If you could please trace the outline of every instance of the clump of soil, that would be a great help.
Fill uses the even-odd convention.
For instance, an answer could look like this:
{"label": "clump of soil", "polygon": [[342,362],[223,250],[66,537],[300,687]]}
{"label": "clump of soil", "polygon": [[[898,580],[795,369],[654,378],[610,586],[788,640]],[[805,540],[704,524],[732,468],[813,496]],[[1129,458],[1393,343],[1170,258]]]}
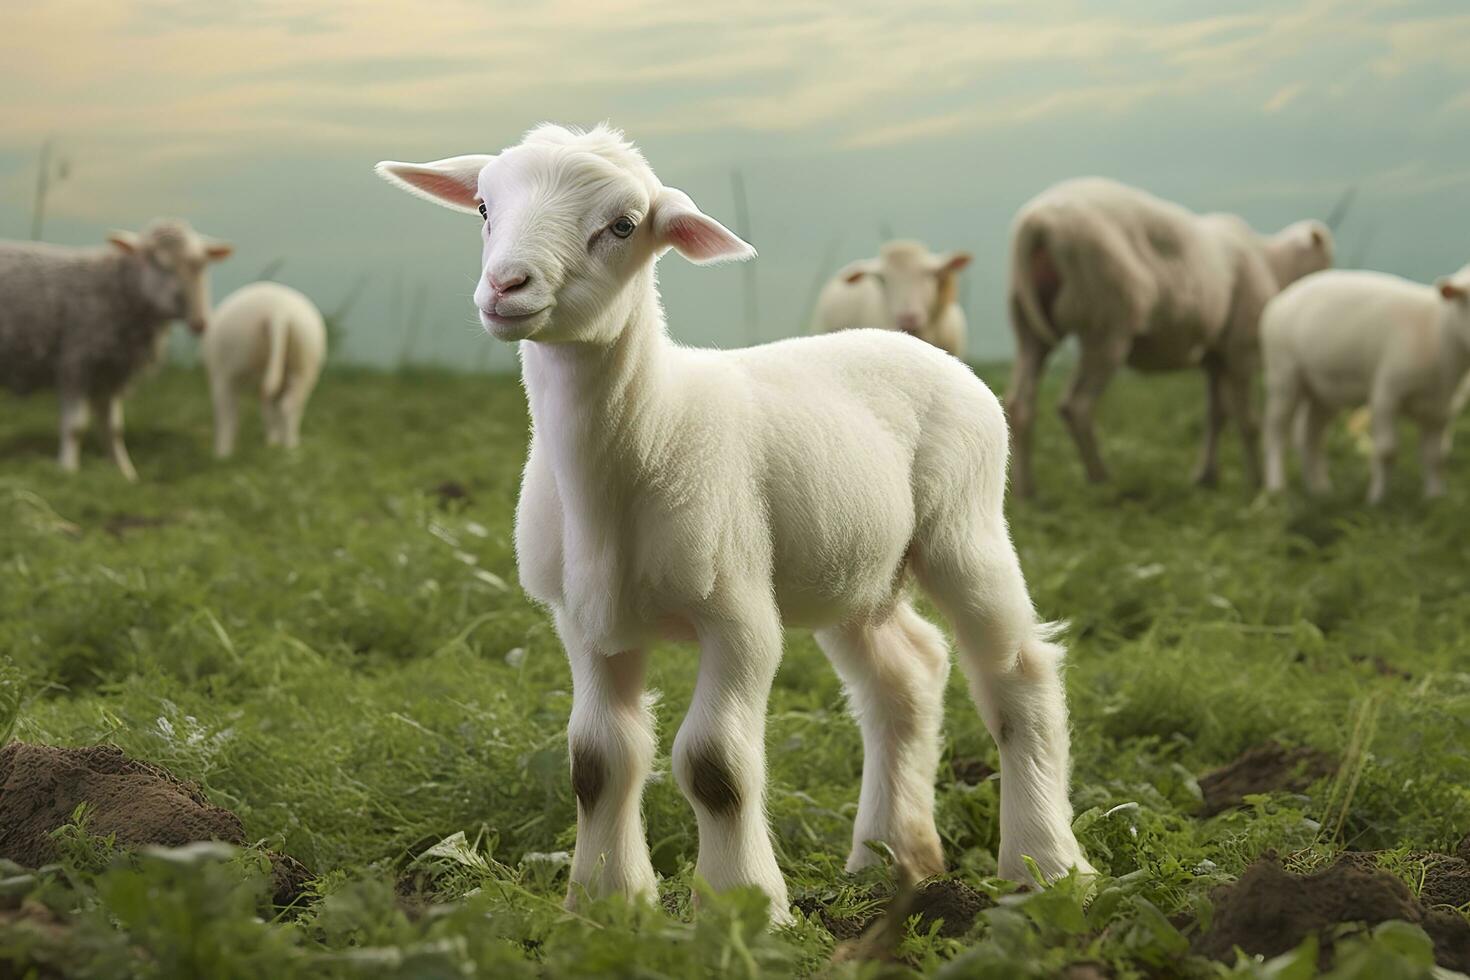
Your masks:
{"label": "clump of soil", "polygon": [[1199,785],[1203,795],[1202,815],[1208,817],[1241,805],[1245,796],[1278,791],[1302,792],[1318,779],[1332,774],[1337,768],[1337,760],[1328,753],[1308,747],[1287,748],[1273,740],[1248,750],[1232,762],[1199,778]]}
{"label": "clump of soil", "polygon": [[470,497],[469,491],[464,484],[454,480],[446,480],[435,487],[433,491],[437,497],[441,507],[447,507],[454,501],[461,501],[468,502]]}
{"label": "clump of soil", "polygon": [[985,761],[977,758],[956,758],[951,760],[951,769],[955,780],[960,783],[977,786],[984,782],[997,771]]}
{"label": "clump of soil", "polygon": [[170,518],[124,513],[118,513],[109,518],[103,525],[103,529],[118,539],[122,539],[127,532],[138,530],[154,529],[166,526],[174,522]]}
{"label": "clump of soil", "polygon": [[[940,922],[939,935],[949,938],[956,938],[967,933],[980,913],[994,904],[989,897],[961,881],[945,879],[932,879],[916,889],[904,913],[904,919],[918,914],[920,930],[926,930],[936,921]],[[888,901],[857,914],[845,915],[833,913],[815,897],[808,897],[794,902],[795,906],[809,916],[814,915],[837,940],[852,940],[859,937],[884,915],[888,908]]]}
{"label": "clump of soil", "polygon": [[[1423,874],[1419,897],[1420,903],[1427,908],[1441,906],[1459,908],[1470,904],[1470,862],[1463,857],[1429,852],[1411,852],[1403,857],[1403,861],[1421,866]],[[1347,852],[1341,859],[1367,869],[1379,869],[1378,852]]]}
{"label": "clump of soil", "polygon": [[[237,845],[247,844],[243,825],[234,813],[209,803],[195,785],[181,781],[161,768],[131,759],[115,746],[67,748],[15,742],[0,748],[0,857],[28,867],[39,867],[58,858],[51,832],[68,823],[79,804],[90,804],[87,832],[100,836],[114,835],[117,843],[125,847],[155,845],[175,847],[198,841],[217,840]],[[311,876],[304,866],[288,856],[271,853],[274,899],[278,905],[290,905],[302,895]]]}
{"label": "clump of soil", "polygon": [[1357,861],[1343,860],[1312,876],[1291,875],[1274,856],[1255,861],[1234,884],[1221,886],[1211,892],[1214,913],[1210,929],[1195,938],[1192,952],[1223,962],[1234,962],[1236,946],[1252,955],[1275,957],[1294,949],[1311,933],[1322,939],[1319,967],[1330,967],[1333,954],[1331,930],[1335,925],[1360,923],[1368,927],[1390,920],[1404,920],[1420,925],[1432,939],[1439,965],[1462,972],[1470,969],[1470,923],[1457,914],[1425,909],[1398,878],[1384,871],[1364,867]]}

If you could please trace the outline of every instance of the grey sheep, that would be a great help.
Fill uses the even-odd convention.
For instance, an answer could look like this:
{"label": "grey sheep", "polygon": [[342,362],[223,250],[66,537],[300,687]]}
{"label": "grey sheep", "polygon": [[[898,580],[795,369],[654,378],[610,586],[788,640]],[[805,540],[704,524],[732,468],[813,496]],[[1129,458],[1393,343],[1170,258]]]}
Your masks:
{"label": "grey sheep", "polygon": [[123,397],[132,378],[159,357],[170,321],[183,318],[197,335],[204,331],[210,308],[208,264],[231,255],[232,245],[201,236],[183,220],[167,219],[154,222],[141,235],[123,231],[111,233],[107,247],[80,248],[18,242],[0,242],[0,385],[19,394],[55,387],[60,395],[60,466],[70,472],[78,468],[80,440],[91,410],[104,420],[112,456],[126,480],[138,479],[123,440]]}

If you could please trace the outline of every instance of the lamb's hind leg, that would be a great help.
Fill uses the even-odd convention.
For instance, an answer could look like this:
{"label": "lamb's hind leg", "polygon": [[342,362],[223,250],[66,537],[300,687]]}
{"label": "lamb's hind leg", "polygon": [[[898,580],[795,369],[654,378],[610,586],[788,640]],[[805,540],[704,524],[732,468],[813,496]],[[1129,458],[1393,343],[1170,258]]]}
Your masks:
{"label": "lamb's hind leg", "polygon": [[847,869],[853,872],[878,860],[866,842],[877,840],[889,844],[903,869],[921,879],[944,871],[942,850],[934,821],[934,787],[939,757],[944,690],[949,670],[949,650],[943,635],[904,600],[890,619],[880,625],[858,625],[819,631],[815,638],[843,680],[852,711],[862,730],[864,748],[862,786]]}
{"label": "lamb's hind leg", "polygon": [[89,409],[86,397],[70,393],[63,390],[60,397],[60,437],[58,463],[65,472],[76,472],[79,466],[81,440],[89,421]]}
{"label": "lamb's hind leg", "polygon": [[770,687],[781,656],[782,632],[778,613],[767,594],[731,605],[717,614],[703,616],[696,622],[701,648],[699,668],[691,707],[675,739],[673,749],[674,774],[698,819],[699,843],[696,873],[718,892],[741,885],[757,885],[771,898],[771,918],[782,923],[790,918],[786,887],[775,858],[765,811],[765,726]]}
{"label": "lamb's hind leg", "polygon": [[567,617],[558,615],[557,626],[571,666],[573,682],[573,704],[568,730],[572,783],[577,800],[577,834],[566,904],[574,906],[583,890],[593,897],[617,894],[656,898],[656,885],[642,819],[641,798],[656,746],[651,712],[643,697],[645,653],[636,649],[608,655],[585,644]]}
{"label": "lamb's hind leg", "polygon": [[1059,671],[1064,649],[1049,640],[1047,628],[1036,621],[1016,555],[1002,522],[996,519],[973,541],[942,539],[920,549],[914,565],[919,578],[954,627],[960,659],[981,717],[998,745],[1000,757],[1000,875],[1022,883],[1029,880],[1024,858],[1033,858],[1046,878],[1060,877],[1073,867],[1091,871],[1071,829],[1072,810],[1069,798],[1069,738],[1065,697]]}

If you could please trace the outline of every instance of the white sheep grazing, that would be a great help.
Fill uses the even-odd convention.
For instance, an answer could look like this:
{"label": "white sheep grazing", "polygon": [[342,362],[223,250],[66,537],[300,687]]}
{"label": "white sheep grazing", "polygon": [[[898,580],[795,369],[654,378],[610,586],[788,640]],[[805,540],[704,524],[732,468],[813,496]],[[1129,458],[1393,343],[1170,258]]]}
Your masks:
{"label": "white sheep grazing", "polygon": [[1368,403],[1371,421],[1373,467],[1367,499],[1373,504],[1382,500],[1397,448],[1395,423],[1401,413],[1420,425],[1420,449],[1426,497],[1444,494],[1442,467],[1454,413],[1462,405],[1455,393],[1470,371],[1470,269],[1469,265],[1431,287],[1381,273],[1357,271],[1325,272],[1306,278],[1283,292],[1266,306],[1261,325],[1266,374],[1266,482],[1268,491],[1284,490],[1287,433],[1296,417],[1305,484],[1312,493],[1324,492],[1329,486],[1323,436],[1333,416],[1342,408]]}
{"label": "white sheep grazing", "polygon": [[866,840],[885,840],[910,871],[928,876],[944,869],[932,809],[948,651],[943,635],[914,611],[903,586],[910,571],[952,623],[975,701],[1001,752],[1000,872],[1025,881],[1028,854],[1048,878],[1088,867],[1070,826],[1067,712],[1058,667],[1063,652],[1033,610],[1002,512],[1008,436],[998,400],[963,364],[911,336],[867,329],[728,351],[683,348],[669,338],[655,280],[655,260],[669,248],[700,264],[752,258],[755,250],[660,180],[622,134],[600,127],[584,133],[544,124],[498,155],[378,165],[385,178],[437,203],[485,216],[476,306],[487,333],[518,344],[533,428],[515,524],[521,585],[551,610],[570,663],[574,696],[568,732],[578,823],[568,903],[580,893],[657,894],[640,807],[657,740],[643,682],[648,648],[663,639],[697,640],[701,654],[692,705],[673,743],[674,774],[699,819],[698,873],[716,889],[756,884],[770,896],[775,919],[788,918],[787,891],[772,848],[765,810],[765,714],[787,624],[810,627],[842,678],[863,733],[865,761],[849,868],[873,862]]}
{"label": "white sheep grazing", "polygon": [[957,301],[958,273],[972,261],[968,253],[955,251],[938,256],[918,241],[899,240],[886,243],[877,258],[853,261],[829,281],[819,296],[814,319],[817,333],[867,327],[896,330],[913,335],[958,357],[964,357],[967,321]]}
{"label": "white sheep grazing", "polygon": [[1060,407],[1091,483],[1108,479],[1092,425],[1096,406],[1113,375],[1125,363],[1144,372],[1203,368],[1208,383],[1205,440],[1194,480],[1204,486],[1216,483],[1218,440],[1226,418],[1233,417],[1245,445],[1245,462],[1251,483],[1259,482],[1258,428],[1250,396],[1258,358],[1258,319],[1263,305],[1285,285],[1332,264],[1333,243],[1328,228],[1319,221],[1300,221],[1271,236],[1259,236],[1241,218],[1226,214],[1196,214],[1180,206],[1110,180],[1089,177],[1057,184],[1024,206],[1014,222],[1010,255],[1011,317],[1018,352],[1005,402],[1015,444],[1014,489],[1019,496],[1032,495],[1031,437],[1039,379],[1048,356],[1069,333],[1077,336],[1081,355]]}
{"label": "white sheep grazing", "polygon": [[215,417],[215,453],[223,459],[233,453],[238,422],[237,402],[240,389],[248,385],[259,389],[267,443],[293,449],[298,445],[301,420],[325,359],[327,340],[323,317],[311,300],[297,290],[275,282],[255,282],[237,290],[224,299],[213,313],[211,325],[203,336],[201,353],[209,377]]}

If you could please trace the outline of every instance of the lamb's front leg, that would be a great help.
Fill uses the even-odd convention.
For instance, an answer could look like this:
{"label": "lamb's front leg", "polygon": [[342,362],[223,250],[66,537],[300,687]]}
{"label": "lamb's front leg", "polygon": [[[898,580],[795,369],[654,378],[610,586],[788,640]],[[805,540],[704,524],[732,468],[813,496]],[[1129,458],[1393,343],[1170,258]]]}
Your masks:
{"label": "lamb's front leg", "polygon": [[702,649],[692,705],[674,742],[674,769],[679,785],[695,809],[700,834],[696,872],[718,892],[741,885],[757,885],[770,897],[772,920],[785,923],[790,917],[786,886],[774,856],[765,809],[765,724],[770,688],[781,656],[782,633],[779,615],[767,597],[696,624]]}
{"label": "lamb's front leg", "polygon": [[656,745],[652,714],[643,697],[646,654],[636,649],[607,655],[584,644],[574,625],[562,614],[556,622],[568,656],[573,679],[573,705],[568,727],[572,782],[577,801],[577,834],[567,898],[567,907],[574,907],[583,892],[593,897],[617,894],[656,899],[657,889],[642,818],[641,799]]}

